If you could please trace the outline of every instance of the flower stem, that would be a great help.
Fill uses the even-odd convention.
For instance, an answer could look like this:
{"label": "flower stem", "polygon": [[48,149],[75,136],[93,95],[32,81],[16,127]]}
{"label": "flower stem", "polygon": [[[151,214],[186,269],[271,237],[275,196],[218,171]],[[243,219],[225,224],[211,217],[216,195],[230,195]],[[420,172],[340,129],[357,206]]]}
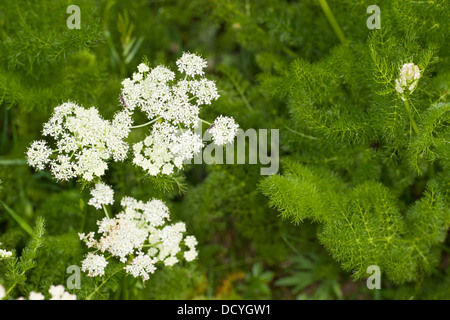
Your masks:
{"label": "flower stem", "polygon": [[413,115],[412,115],[408,100],[406,98],[404,101],[405,107],[409,117],[410,123],[414,130],[416,134],[419,134],[419,130],[417,124],[414,119]]}
{"label": "flower stem", "polygon": [[142,248],[153,247],[163,242],[161,241],[157,242],[156,243],[143,245]]}
{"label": "flower stem", "polygon": [[107,218],[110,219],[110,217],[106,207],[103,203],[102,205],[103,209]]}
{"label": "flower stem", "polygon": [[[7,291],[5,295],[5,296],[9,296],[10,292],[16,287],[17,283],[14,283]],[[23,272],[20,274],[23,275]]]}
{"label": "flower stem", "polygon": [[294,130],[290,128],[285,124],[283,122],[283,124],[286,128],[287,129],[291,132],[298,135],[309,139],[316,140],[320,140],[319,138],[312,136],[301,133]]}
{"label": "flower stem", "polygon": [[201,121],[210,126],[213,124],[200,118]]}
{"label": "flower stem", "polygon": [[162,118],[163,117],[159,117],[155,119],[143,124],[135,126],[131,126],[130,129],[134,129],[142,127],[144,127],[153,123]]}
{"label": "flower stem", "polygon": [[347,42],[347,40],[344,34],[332,12],[326,0],[318,0],[322,8],[334,31],[340,40],[343,44]]}

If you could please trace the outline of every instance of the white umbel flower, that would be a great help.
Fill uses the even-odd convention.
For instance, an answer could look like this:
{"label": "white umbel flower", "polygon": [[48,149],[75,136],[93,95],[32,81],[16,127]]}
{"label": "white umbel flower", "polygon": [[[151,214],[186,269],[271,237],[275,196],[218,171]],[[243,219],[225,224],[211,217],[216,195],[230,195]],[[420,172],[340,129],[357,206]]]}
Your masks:
{"label": "white umbel flower", "polygon": [[91,191],[92,198],[89,200],[88,204],[93,206],[98,209],[101,209],[102,205],[112,205],[114,202],[114,193],[113,189],[109,186],[102,182],[98,182],[95,186]]}
{"label": "white umbel flower", "polygon": [[97,243],[97,242],[94,238],[95,234],[94,232],[90,232],[86,235],[85,233],[78,233],[79,238],[86,243],[87,247],[90,248],[96,245]]}
{"label": "white umbel flower", "polygon": [[184,242],[187,247],[191,249],[195,249],[195,248],[198,243],[195,237],[191,235],[185,237]]}
{"label": "white umbel flower", "polygon": [[[8,251],[4,249],[0,249],[0,260],[5,259],[6,259],[12,256],[12,252]],[[1,246],[1,242],[0,244]]]}
{"label": "white umbel flower", "polygon": [[[48,291],[49,292],[51,296],[50,300],[77,300],[77,299],[76,295],[66,292],[64,286],[60,285],[55,286],[51,285]],[[28,300],[45,300],[45,296],[42,293],[38,292],[31,291],[28,296]],[[3,288],[0,284],[0,300],[3,298],[1,290]],[[20,297],[16,299],[19,300],[25,300],[25,298],[24,297]]]}
{"label": "white umbel flower", "polygon": [[421,72],[418,66],[413,63],[406,63],[401,67],[400,72],[399,78],[395,82],[396,86],[395,87],[397,92],[401,94],[403,100],[405,100],[404,94],[407,92],[410,94],[412,94],[416,87],[421,76]]}
{"label": "white umbel flower", "polygon": [[116,257],[118,257],[121,262],[126,262],[128,256],[134,253],[136,249],[142,247],[147,238],[147,231],[139,226],[138,224],[124,215],[119,215],[119,218],[111,219],[104,218],[99,224],[99,232],[103,234],[102,238],[99,241],[98,248],[103,252],[107,251]]}
{"label": "white umbel flower", "polygon": [[164,265],[170,267],[171,267],[177,263],[178,261],[178,260],[175,256],[171,256],[167,258],[164,261]]}
{"label": "white umbel flower", "polygon": [[195,250],[198,243],[195,237],[191,235],[185,237],[184,241],[185,245],[191,250],[184,252],[184,257],[188,262],[192,261],[197,257],[198,253],[196,250]]}
{"label": "white umbel flower", "polygon": [[[194,248],[197,242],[194,236],[183,237],[187,226],[182,222],[169,224],[170,218],[169,209],[161,200],[153,199],[147,202],[143,202],[127,196],[121,199],[123,210],[113,218],[104,218],[98,222],[100,239],[96,240],[93,233],[86,234],[79,234],[81,240],[85,241],[88,247],[117,258],[125,265],[124,270],[135,277],[141,277],[145,282],[155,270],[158,263],[167,266],[172,266],[179,261],[178,254],[182,255],[182,240],[189,247],[191,252],[187,257],[193,260]],[[90,253],[82,263],[82,270],[92,276],[102,275],[107,262],[102,255]]]}
{"label": "white umbel flower", "polygon": [[138,71],[141,73],[145,73],[149,71],[149,67],[146,64],[142,63],[138,65]]}
{"label": "white umbel flower", "polygon": [[70,294],[71,293],[65,291],[65,288],[61,285],[53,286],[52,284],[49,289],[49,292],[51,296],[50,300],[76,300],[76,295]]}
{"label": "white umbel flower", "polygon": [[238,131],[239,126],[232,117],[227,117],[220,115],[216,119],[212,125],[208,130],[212,136],[212,140],[219,146],[224,145],[233,141]]}
{"label": "white umbel flower", "polygon": [[196,250],[190,250],[185,252],[184,253],[184,257],[186,261],[190,262],[194,260],[196,259],[194,258],[196,258],[198,254]]}
{"label": "white umbel flower", "polygon": [[29,297],[28,300],[45,300],[45,296],[41,293],[32,291],[29,293]]}
{"label": "white umbel flower", "polygon": [[0,259],[6,259],[12,256],[12,252],[2,249],[0,249]]}
{"label": "white umbel flower", "polygon": [[135,73],[132,78],[128,78],[122,81],[122,96],[129,110],[133,110],[139,108],[146,113],[150,120],[160,118],[175,125],[181,124],[188,128],[197,126],[199,119],[199,106],[206,104],[210,104],[219,97],[215,83],[212,81],[202,77],[198,79],[192,78],[196,75],[203,76],[206,65],[206,61],[200,57],[194,54],[185,53],[177,62],[179,71],[190,77],[183,79],[177,81],[175,73],[168,68],[163,66],[158,66],[144,73],[140,72],[146,69],[142,65],[138,66],[139,73]]}
{"label": "white umbel flower", "polygon": [[27,154],[27,159],[28,165],[32,166],[39,170],[43,170],[46,164],[50,163],[50,156],[52,155],[52,151],[50,147],[49,148],[44,140],[40,140],[38,141],[34,141],[28,149]]}
{"label": "white umbel flower", "polygon": [[153,199],[145,203],[137,200],[131,197],[124,197],[121,202],[121,204],[124,208],[127,216],[136,220],[140,223],[144,223],[151,227],[159,227],[165,224],[170,219],[168,206],[166,206],[164,202],[158,199]]}
{"label": "white umbel flower", "polygon": [[177,128],[167,123],[156,123],[153,127],[151,133],[145,140],[135,144],[133,147],[134,155],[133,163],[142,168],[149,174],[153,176],[160,174],[169,174],[173,173],[174,166],[181,170],[184,161],[191,159],[202,149],[203,145],[202,138],[197,134],[189,130],[180,133]]}
{"label": "white umbel flower", "polygon": [[142,253],[132,260],[130,264],[125,267],[126,272],[132,275],[136,278],[141,277],[146,282],[149,278],[149,274],[153,274],[156,269],[155,264],[158,260]]}
{"label": "white umbel flower", "polygon": [[[159,256],[160,260],[165,260],[169,256],[174,256],[181,251],[180,243],[181,243],[183,237],[183,233],[186,229],[184,223],[179,223],[172,225],[168,225],[163,228],[158,234],[158,241],[156,246],[159,250]],[[181,229],[180,226],[184,226]]]}
{"label": "white umbel flower", "polygon": [[207,66],[207,62],[199,56],[195,54],[192,54],[188,52],[185,52],[180,59],[178,59],[176,63],[180,72],[185,73],[187,75],[192,77],[196,75],[204,75],[204,71],[203,71]]}
{"label": "white umbel flower", "polygon": [[[151,70],[144,64],[138,65],[138,72],[130,78],[125,79],[122,83],[122,97],[129,111],[138,108],[146,114],[149,120],[148,124],[153,124],[150,134],[146,139],[133,145],[134,156],[133,163],[143,169],[150,175],[155,176],[159,174],[169,175],[182,168],[183,163],[190,160],[203,148],[202,138],[194,132],[201,120],[199,114],[202,105],[208,105],[219,98],[215,82],[204,78],[204,70],[207,65],[206,60],[195,54],[185,53],[176,62],[179,72],[187,75],[183,78],[178,80],[175,73],[165,66],[157,66]],[[230,140],[222,134],[222,139]]]}
{"label": "white umbel flower", "polygon": [[127,157],[128,145],[123,141],[128,136],[132,122],[132,113],[126,109],[116,114],[112,122],[103,119],[96,108],[85,109],[71,102],[67,102],[55,108],[52,117],[44,125],[43,134],[52,137],[56,143],[56,151],[49,148],[44,141],[34,141],[28,150],[27,155],[28,163],[40,170],[44,169],[45,164],[50,163],[51,170],[55,178],[64,181],[74,177],[79,177],[87,181],[91,181],[95,178],[101,177],[108,168],[107,161],[111,159],[115,161],[122,161]]}
{"label": "white umbel flower", "polygon": [[219,97],[216,86],[215,82],[204,78],[198,81],[190,81],[190,89],[193,94],[196,98],[197,105],[204,105],[202,104],[210,105],[213,100],[217,100]]}
{"label": "white umbel flower", "polygon": [[104,256],[91,253],[88,253],[86,257],[82,262],[82,270],[83,272],[87,272],[89,277],[93,277],[100,276],[104,275],[104,270],[106,267],[108,263],[105,258]]}

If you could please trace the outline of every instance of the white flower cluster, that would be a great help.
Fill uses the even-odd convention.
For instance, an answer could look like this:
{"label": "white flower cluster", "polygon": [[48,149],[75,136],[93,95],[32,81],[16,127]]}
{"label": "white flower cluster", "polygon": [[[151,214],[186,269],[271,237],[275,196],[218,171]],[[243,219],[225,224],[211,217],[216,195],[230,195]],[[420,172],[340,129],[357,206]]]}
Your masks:
{"label": "white flower cluster", "polygon": [[219,146],[232,142],[238,131],[239,126],[232,117],[218,116],[212,125],[208,130],[212,136],[212,140]]}
{"label": "white flower cluster", "polygon": [[187,236],[184,241],[185,245],[191,250],[184,252],[184,258],[188,261],[192,261],[197,257],[198,253],[195,249],[198,243],[195,237],[193,236]]}
{"label": "white flower cluster", "polygon": [[[93,277],[100,276],[104,275],[104,270],[106,267],[108,263],[105,258],[104,256],[95,254],[93,253],[88,253],[86,257],[82,262],[82,271],[84,272],[88,272],[88,276]],[[93,232],[88,235],[93,239]],[[88,241],[87,243],[89,247],[90,245],[91,247],[92,243]],[[80,238],[83,239],[83,236],[80,235]]]}
{"label": "white flower cluster", "polygon": [[[104,218],[98,222],[100,239],[96,240],[94,232],[87,234],[79,234],[81,240],[85,241],[88,247],[118,258],[122,263],[126,263],[125,271],[135,277],[142,277],[144,281],[149,279],[150,275],[156,270],[156,264],[161,261],[166,266],[172,266],[178,262],[178,254],[182,252],[183,236],[186,230],[185,223],[167,224],[170,219],[169,208],[160,200],[154,199],[145,203],[130,197],[124,197],[121,202],[123,211],[113,218]],[[92,277],[103,275],[107,262],[102,254],[89,253],[82,263],[82,270]],[[187,261],[192,261],[197,255],[195,248],[197,242],[194,236],[185,236],[184,241],[185,247],[190,249],[184,252],[184,256]]]}
{"label": "white flower cluster", "polygon": [[400,74],[399,78],[395,80],[396,87],[396,91],[402,95],[402,99],[405,100],[403,95],[406,89],[412,94],[416,87],[421,76],[421,72],[418,66],[413,63],[407,63],[402,66],[400,70]]}
{"label": "white flower cluster", "polygon": [[204,73],[203,69],[207,67],[207,65],[206,60],[205,60],[198,56],[194,54],[188,53],[184,53],[182,56],[176,63],[178,67],[180,72],[184,72],[187,75],[192,77],[196,75],[203,75]]}
{"label": "white flower cluster", "polygon": [[45,165],[50,164],[51,171],[56,179],[64,181],[74,177],[79,177],[91,182],[95,177],[103,176],[107,168],[107,161],[112,158],[116,161],[122,161],[127,157],[128,145],[123,140],[128,136],[132,122],[131,113],[126,109],[117,113],[112,121],[103,119],[96,108],[85,109],[71,102],[67,102],[55,108],[52,116],[48,122],[44,124],[43,135],[53,137],[56,142],[56,150],[51,149],[43,140],[33,142],[27,152],[28,164],[39,170],[44,169]]}
{"label": "white flower cluster", "polygon": [[[108,160],[121,161],[126,159],[129,147],[125,141],[131,129],[153,124],[149,134],[144,140],[133,145],[134,154],[133,163],[142,168],[153,177],[159,174],[172,174],[175,169],[181,169],[185,160],[191,160],[203,147],[202,136],[194,131],[202,121],[199,117],[200,106],[208,105],[219,97],[215,82],[204,77],[207,61],[195,54],[185,53],[176,62],[179,72],[186,75],[177,81],[175,73],[168,68],[161,65],[151,69],[145,64],[140,64],[133,75],[122,82],[122,92],[121,99],[124,109],[116,113],[112,121],[103,119],[96,108],[85,109],[72,102],[65,103],[55,108],[52,117],[44,124],[43,135],[53,137],[57,145],[53,150],[44,139],[32,142],[27,152],[27,163],[38,170],[43,170],[47,165],[56,179],[64,181],[77,177],[89,182],[104,175],[108,167]],[[232,141],[239,127],[232,118],[220,116],[216,119],[214,128],[210,129],[214,141],[219,145]],[[133,127],[133,112],[137,108],[144,112],[150,121],[145,124]],[[91,204],[98,207],[95,197]]]}
{"label": "white flower cluster", "polygon": [[[12,256],[12,252],[8,251],[4,249],[0,249],[0,260],[5,259],[6,259]],[[0,244],[1,246],[1,242]]]}
{"label": "white flower cluster", "polygon": [[[174,72],[167,67],[159,66],[151,69],[145,64],[140,64],[133,75],[122,82],[121,102],[124,108],[115,114],[112,120],[103,119],[96,108],[85,109],[70,101],[56,107],[52,116],[43,128],[43,135],[52,137],[55,141],[55,148],[50,147],[45,140],[34,141],[27,150],[28,165],[42,171],[47,165],[56,179],[64,181],[76,177],[97,184],[91,191],[92,198],[87,203],[98,209],[114,203],[114,190],[100,180],[108,167],[108,160],[121,161],[126,159],[129,147],[125,141],[131,129],[152,125],[147,137],[133,145],[133,163],[154,176],[161,174],[169,175],[182,168],[183,164],[203,148],[202,136],[194,132],[202,121],[199,117],[200,107],[211,103],[219,97],[215,82],[204,78],[207,61],[195,54],[185,53],[176,63],[179,72],[185,75],[178,81]],[[118,258],[125,266],[126,272],[146,280],[156,269],[158,263],[169,267],[177,264],[182,256],[186,261],[193,261],[198,255],[196,249],[197,242],[194,236],[183,236],[187,228],[183,222],[169,224],[169,210],[162,201],[154,199],[145,203],[125,196],[121,203],[124,210],[113,218],[107,217],[98,222],[98,240],[94,232],[79,235],[88,247],[97,250],[88,254],[82,262],[82,270],[92,277],[104,275],[108,262],[103,254]],[[219,116],[209,130],[216,145],[223,145],[233,140],[239,128],[232,117]],[[150,121],[142,125],[132,127],[133,113],[137,108],[144,112]],[[0,250],[0,257],[7,256],[8,252]],[[33,297],[42,297],[37,293],[33,293]]]}
{"label": "white flower cluster", "polygon": [[187,130],[179,134],[177,128],[167,123],[163,122],[161,123],[156,123],[152,128],[150,135],[146,137],[143,141],[136,143],[133,147],[134,156],[133,163],[147,171],[151,175],[156,175],[159,173],[170,175],[174,172],[174,167],[181,169],[184,161],[193,158],[196,153],[201,151],[203,145],[201,137],[190,130]]}
{"label": "white flower cluster", "polygon": [[51,296],[51,299],[49,300],[76,300],[76,295],[66,292],[64,287],[61,285],[55,286],[51,285],[49,289],[49,292]]}
{"label": "white flower cluster", "polygon": [[[76,295],[70,293],[65,291],[65,288],[61,285],[53,286],[52,284],[49,289],[49,292],[51,296],[50,300],[77,300],[77,299]],[[42,293],[38,292],[31,291],[29,294],[28,300],[45,300],[45,296]],[[1,284],[0,286],[0,300],[2,300],[6,295],[5,289]],[[26,300],[22,297],[20,297],[16,300]]]}
{"label": "white flower cluster", "polygon": [[39,170],[43,170],[46,164],[50,163],[50,157],[52,154],[51,148],[47,146],[46,141],[42,140],[37,141],[33,141],[27,152],[27,156],[28,164],[33,167]]}
{"label": "white flower cluster", "polygon": [[92,198],[89,200],[88,204],[93,206],[98,209],[101,209],[102,205],[108,205],[108,204],[112,205],[114,202],[114,193],[113,189],[109,186],[102,182],[98,182],[95,186],[91,191]]}
{"label": "white flower cluster", "polygon": [[[219,97],[215,83],[203,77],[207,62],[199,56],[189,53],[184,53],[181,58],[177,60],[178,71],[187,75],[181,80],[177,81],[174,72],[161,65],[151,69],[143,63],[138,66],[138,72],[133,74],[132,78],[125,79],[122,83],[123,87],[122,92],[127,107],[131,110],[138,108],[145,112],[149,120],[156,122],[147,137],[142,141],[135,144],[133,148],[134,154],[133,164],[143,168],[149,175],[166,174],[172,174],[175,167],[181,169],[184,160],[190,160],[200,151],[203,145],[201,136],[193,131],[201,121],[199,114],[201,105],[208,105]],[[234,126],[230,123],[222,125],[216,135],[220,142],[233,140],[235,133]]]}

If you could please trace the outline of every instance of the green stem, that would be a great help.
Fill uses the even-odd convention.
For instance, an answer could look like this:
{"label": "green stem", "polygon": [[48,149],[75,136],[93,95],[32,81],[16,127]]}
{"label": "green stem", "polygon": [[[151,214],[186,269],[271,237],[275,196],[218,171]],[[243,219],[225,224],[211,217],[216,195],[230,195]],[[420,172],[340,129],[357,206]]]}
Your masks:
{"label": "green stem", "polygon": [[[7,291],[5,295],[5,297],[8,297],[12,290],[16,287],[17,283],[14,283]],[[25,274],[23,272],[22,271],[21,275]]]}
{"label": "green stem", "polygon": [[153,123],[162,118],[163,117],[159,117],[155,119],[143,124],[135,126],[131,126],[130,128],[132,129],[141,128],[139,127],[144,127]]}
{"label": "green stem", "polygon": [[213,124],[200,118],[201,121],[210,126]]}
{"label": "green stem", "polygon": [[156,243],[143,245],[142,248],[153,247],[163,242],[161,241],[157,242]]}
{"label": "green stem", "polygon": [[334,31],[342,43],[344,44],[348,41],[347,40],[344,34],[332,12],[326,0],[318,0],[322,8]]}
{"label": "green stem", "polygon": [[312,136],[307,135],[296,131],[290,128],[286,125],[283,122],[283,124],[287,130],[288,129],[291,132],[298,135],[303,137],[306,138],[314,140],[320,140],[319,138]]}
{"label": "green stem", "polygon": [[104,279],[104,281],[97,287],[96,288],[86,299],[86,300],[90,300],[96,293],[99,293],[99,291],[113,276],[122,270],[123,269],[118,269],[113,273],[112,273],[108,278]]}
{"label": "green stem", "polygon": [[110,217],[106,207],[103,203],[102,205],[103,209],[107,218],[110,219]]}
{"label": "green stem", "polygon": [[404,100],[405,106],[405,107],[407,111],[409,117],[410,123],[414,130],[416,134],[419,134],[419,130],[417,124],[414,119],[413,115],[412,115],[408,100],[406,99]]}

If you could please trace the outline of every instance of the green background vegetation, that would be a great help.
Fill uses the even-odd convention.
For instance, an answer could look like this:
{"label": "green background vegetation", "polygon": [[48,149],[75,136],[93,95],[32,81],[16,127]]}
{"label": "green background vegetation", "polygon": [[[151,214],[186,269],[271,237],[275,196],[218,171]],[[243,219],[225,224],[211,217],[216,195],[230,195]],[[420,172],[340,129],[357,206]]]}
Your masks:
{"label": "green background vegetation", "polygon": [[[3,248],[16,250],[17,259],[0,262],[0,283],[10,290],[10,298],[25,296],[32,290],[46,293],[50,285],[66,284],[68,265],[79,265],[87,250],[76,233],[93,231],[103,212],[86,205],[90,193],[76,182],[57,183],[47,171],[35,172],[26,165],[25,152],[30,142],[40,138],[42,126],[55,106],[70,100],[86,107],[96,106],[106,119],[119,108],[120,84],[146,56],[151,66],[163,64],[173,67],[183,51],[198,53],[208,60],[207,75],[216,81],[222,97],[201,112],[205,120],[222,114],[234,117],[243,129],[280,129],[281,174],[269,177],[261,176],[259,165],[192,165],[171,178],[150,178],[129,163],[112,163],[104,181],[114,186],[116,200],[127,194],[142,200],[158,196],[168,204],[174,217],[186,222],[189,233],[198,237],[200,254],[196,262],[159,270],[145,284],[125,274],[119,265],[108,264],[107,275],[100,279],[81,278],[81,290],[70,290],[81,299],[446,299],[450,298],[449,258],[450,131],[449,4],[448,0],[422,1],[373,1],[331,0],[327,2],[345,38],[338,36],[320,5],[325,1],[236,0],[80,1],[1,0],[0,9],[0,239]],[[393,87],[402,64],[412,61],[424,72],[410,102],[420,133],[413,132],[403,103]],[[365,285],[366,267],[376,263],[382,270],[382,290],[368,290]],[[381,7],[381,30],[368,30],[366,8],[374,3]],[[81,8],[81,30],[67,30],[67,6],[75,4]],[[133,132],[130,140],[142,138],[145,132]]]}

